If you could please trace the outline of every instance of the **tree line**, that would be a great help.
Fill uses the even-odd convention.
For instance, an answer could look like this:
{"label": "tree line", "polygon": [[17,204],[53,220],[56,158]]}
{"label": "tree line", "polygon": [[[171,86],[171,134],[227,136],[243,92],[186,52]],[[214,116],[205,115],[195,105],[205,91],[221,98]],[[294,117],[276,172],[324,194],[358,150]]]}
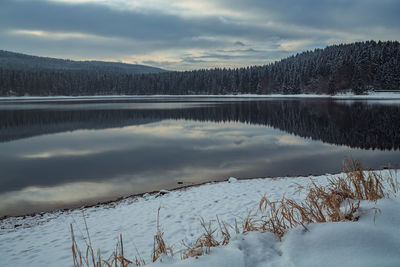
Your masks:
{"label": "tree line", "polygon": [[369,91],[378,90],[400,90],[400,43],[396,41],[377,42],[372,41],[335,45],[301,53],[267,65],[232,69],[222,68],[178,72],[176,71],[145,74],[134,74],[94,70],[15,69],[0,66],[0,95],[4,96],[11,95],[36,95],[40,96],[63,95],[101,95],[120,94],[139,95],[162,94],[176,95],[199,94],[270,94],[274,93],[287,94],[312,93],[325,94],[336,94],[342,92],[351,91],[356,94],[363,94]]}

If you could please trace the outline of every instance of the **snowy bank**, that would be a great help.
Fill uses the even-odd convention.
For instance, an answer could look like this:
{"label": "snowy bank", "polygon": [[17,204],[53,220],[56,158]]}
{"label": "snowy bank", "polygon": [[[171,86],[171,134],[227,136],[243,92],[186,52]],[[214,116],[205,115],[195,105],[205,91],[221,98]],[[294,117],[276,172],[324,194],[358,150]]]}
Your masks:
{"label": "snowy bank", "polygon": [[8,100],[12,101],[17,100],[30,101],[30,100],[34,101],[38,100],[42,101],[63,100],[100,100],[123,99],[143,99],[166,98],[216,98],[220,99],[261,98],[320,98],[343,99],[386,100],[384,99],[400,100],[400,90],[398,93],[390,92],[371,92],[365,95],[356,95],[352,93],[344,93],[335,95],[319,94],[237,94],[215,95],[107,95],[85,96],[20,96],[0,97],[0,100]]}
{"label": "snowy bank", "polygon": [[[175,266],[200,267],[204,266],[215,267],[227,266],[231,267],[258,266],[297,266],[301,267],[320,266],[331,267],[342,266],[362,267],[389,266],[395,267],[400,265],[400,221],[399,208],[400,202],[398,198],[380,200],[377,204],[364,202],[360,208],[365,212],[359,222],[320,223],[316,223],[309,226],[309,231],[305,232],[301,227],[292,230],[287,233],[282,242],[278,242],[277,238],[271,233],[250,232],[236,236],[226,247],[215,248],[210,255],[185,260],[165,259],[163,263],[155,263],[148,266]],[[380,210],[376,215],[375,210]]]}
{"label": "snowy bank", "polygon": [[[299,185],[306,186],[310,184],[310,178],[320,184],[327,184],[329,178],[343,175],[288,178],[270,178],[246,180],[230,179],[230,182],[212,183],[183,190],[169,191],[137,198],[126,199],[118,203],[84,209],[93,247],[101,249],[103,258],[107,258],[113,251],[118,240],[119,234],[123,235],[125,256],[131,260],[138,254],[149,264],[153,245],[153,239],[157,226],[157,210],[161,205],[160,218],[160,226],[164,233],[164,239],[176,252],[183,248],[182,239],[187,244],[191,244],[204,232],[199,222],[201,216],[206,222],[218,219],[234,225],[235,219],[240,223],[251,209],[256,210],[262,196],[266,195],[272,201],[280,200],[283,196],[300,201],[305,198],[305,192],[297,190]],[[234,235],[227,246],[212,249],[210,254],[197,258],[191,258],[181,261],[179,255],[149,266],[327,266],[400,266],[400,197],[372,202],[362,201],[361,206],[360,220],[356,222],[310,224],[307,232],[301,227],[289,231],[280,243],[273,234],[256,232]],[[63,212],[47,213],[33,217],[8,218],[0,222],[0,254],[3,266],[72,266],[70,223],[74,225],[76,237],[79,244],[84,244],[83,238],[85,231],[81,210]],[[389,176],[389,170],[384,170],[381,174]]]}

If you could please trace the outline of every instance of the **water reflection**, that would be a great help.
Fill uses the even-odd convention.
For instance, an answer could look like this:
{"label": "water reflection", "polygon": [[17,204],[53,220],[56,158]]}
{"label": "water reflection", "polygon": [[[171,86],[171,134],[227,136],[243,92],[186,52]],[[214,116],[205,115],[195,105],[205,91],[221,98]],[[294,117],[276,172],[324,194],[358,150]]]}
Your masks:
{"label": "water reflection", "polygon": [[[342,159],[347,156],[363,159],[370,167],[376,168],[388,162],[399,163],[400,156],[399,147],[400,105],[365,104],[357,102],[352,104],[327,101],[257,101],[197,104],[199,103],[186,103],[179,108],[175,105],[166,106],[162,103],[155,109],[138,109],[137,103],[125,104],[122,110],[118,102],[105,108],[94,103],[87,103],[88,108],[67,107],[54,109],[50,106],[20,107],[17,111],[6,108],[0,109],[0,168],[0,214],[19,214],[33,211],[110,199],[135,193],[176,186],[177,182],[194,183],[210,180],[222,180],[230,176],[243,177],[253,177],[318,174],[339,171]],[[148,103],[140,103],[143,107]]]}
{"label": "water reflection", "polygon": [[102,129],[142,124],[169,119],[178,119],[220,122],[230,121],[271,126],[299,136],[320,140],[332,144],[345,145],[356,148],[373,149],[400,149],[400,106],[399,102],[388,105],[385,101],[378,102],[358,101],[347,102],[343,101],[338,102],[326,100],[274,100],[268,101],[224,102],[200,103],[193,102],[187,103],[99,103],[43,104],[12,104],[0,106],[0,142],[4,142],[38,135],[85,129]]}

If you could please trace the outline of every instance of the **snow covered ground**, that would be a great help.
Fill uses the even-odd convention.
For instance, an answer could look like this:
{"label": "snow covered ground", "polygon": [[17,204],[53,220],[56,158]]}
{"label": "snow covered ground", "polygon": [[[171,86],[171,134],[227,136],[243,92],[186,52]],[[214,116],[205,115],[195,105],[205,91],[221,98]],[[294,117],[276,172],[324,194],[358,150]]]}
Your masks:
{"label": "snow covered ground", "polygon": [[[326,184],[330,175],[323,176],[288,178],[270,178],[246,180],[231,179],[225,182],[215,183],[136,198],[129,198],[117,203],[84,209],[93,247],[101,249],[104,259],[112,253],[120,233],[123,235],[125,256],[130,260],[137,254],[136,249],[144,260],[149,264],[153,245],[153,237],[156,232],[157,218],[157,210],[161,205],[160,218],[160,225],[164,233],[164,239],[176,252],[182,248],[182,239],[187,244],[193,243],[203,232],[199,222],[201,216],[206,222],[218,219],[233,225],[236,218],[239,224],[250,210],[256,211],[261,197],[265,194],[272,201],[281,199],[283,195],[296,200],[304,200],[305,191],[297,192],[298,185],[308,186],[311,178],[320,184]],[[211,254],[181,261],[179,254],[172,258],[164,258],[164,262],[149,266],[323,266],[400,266],[400,198],[398,197],[380,200],[376,203],[363,201],[361,207],[361,219],[357,222],[349,222],[314,224],[308,226],[310,231],[304,232],[302,227],[291,230],[285,235],[281,243],[270,233],[253,232],[233,236],[228,246],[211,249]],[[76,237],[81,249],[85,249],[82,237],[85,231],[81,210],[48,213],[24,218],[10,218],[0,221],[0,266],[73,266],[69,223],[74,225]],[[389,171],[382,171],[386,176]],[[399,172],[396,179],[400,179]]]}
{"label": "snow covered ground", "polygon": [[345,99],[367,99],[382,100],[387,99],[396,100],[400,100],[400,90],[399,93],[385,92],[372,92],[366,95],[356,95],[352,93],[345,93],[332,96],[323,94],[293,94],[295,95],[287,94],[288,95],[280,94],[269,94],[267,95],[257,94],[215,95],[109,95],[87,96],[42,96],[44,97],[36,96],[6,97],[0,97],[0,100],[66,100],[70,99],[75,100],[92,100],[121,99],[132,98],[136,99],[167,98],[204,98],[204,97],[225,99],[228,98],[235,98],[233,99],[242,98],[322,98]]}

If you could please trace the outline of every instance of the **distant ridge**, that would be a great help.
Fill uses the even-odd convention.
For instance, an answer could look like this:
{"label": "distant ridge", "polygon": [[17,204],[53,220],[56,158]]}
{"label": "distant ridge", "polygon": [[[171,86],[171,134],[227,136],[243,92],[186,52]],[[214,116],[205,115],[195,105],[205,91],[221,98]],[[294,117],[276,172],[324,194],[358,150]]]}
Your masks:
{"label": "distant ridge", "polygon": [[0,67],[9,69],[18,70],[69,70],[80,71],[78,70],[87,71],[107,72],[118,73],[133,74],[146,73],[158,73],[166,71],[159,68],[136,64],[130,64],[114,62],[94,61],[74,61],[74,60],[35,56],[7,51],[0,50]]}

